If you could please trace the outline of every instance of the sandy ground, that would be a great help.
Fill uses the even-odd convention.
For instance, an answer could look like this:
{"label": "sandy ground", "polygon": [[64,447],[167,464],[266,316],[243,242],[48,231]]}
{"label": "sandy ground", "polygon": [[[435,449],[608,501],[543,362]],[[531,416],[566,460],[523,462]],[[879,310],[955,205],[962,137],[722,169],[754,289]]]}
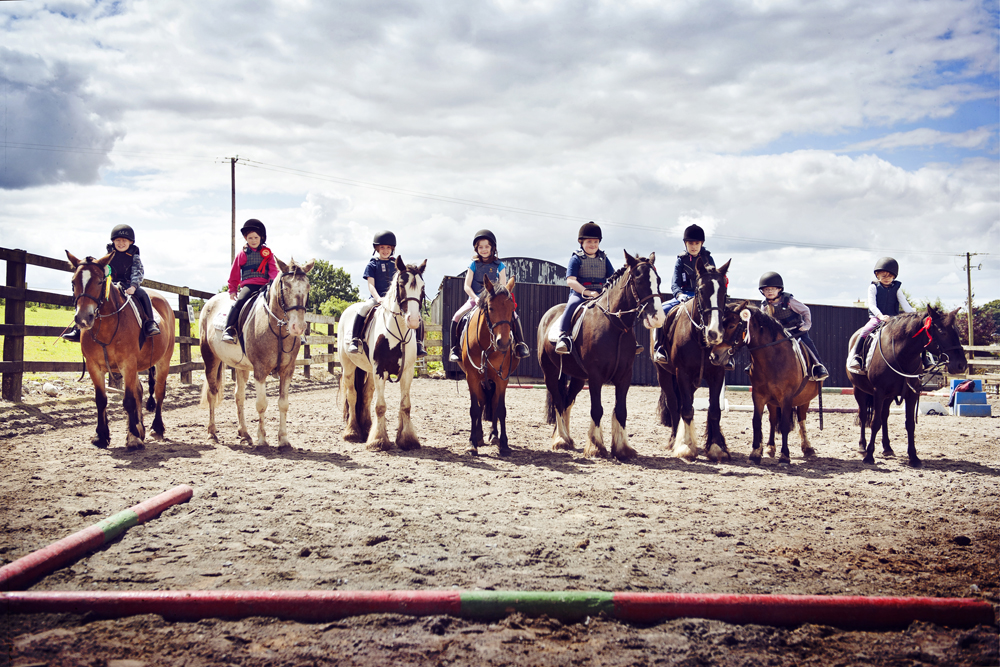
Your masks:
{"label": "sandy ground", "polygon": [[[334,381],[296,377],[288,424],[293,449],[255,448],[238,441],[231,383],[219,415],[221,444],[208,443],[197,387],[171,385],[166,413],[167,439],[130,454],[124,450],[125,421],[119,398],[109,406],[113,445],[106,451],[90,446],[96,416],[91,397],[65,390],[59,399],[29,394],[24,405],[0,404],[0,452],[3,462],[0,562],[7,563],[181,483],[195,487],[195,497],[34,585],[31,590],[273,589],[408,589],[585,590],[975,597],[999,603],[1000,420],[922,416],[917,428],[921,470],[907,468],[902,416],[894,413],[889,424],[898,456],[865,468],[856,453],[857,429],[850,414],[825,414],[822,432],[813,413],[806,424],[819,457],[805,461],[792,434],[792,466],[750,462],[750,413],[733,410],[722,417],[734,461],[723,464],[667,458],[656,409],[657,389],[636,386],[630,392],[627,431],[640,456],[629,464],[581,457],[590,398],[583,393],[572,413],[577,452],[552,452],[542,415],[543,389],[510,389],[508,399],[511,457],[500,459],[488,445],[477,459],[462,454],[468,435],[468,393],[464,382],[422,379],[413,383],[413,417],[423,447],[413,452],[373,453],[343,440]],[[418,618],[378,615],[313,625],[264,619],[170,623],[155,615],[107,621],[69,615],[5,617],[0,665],[139,665],[492,664],[762,664],[998,664],[997,626],[959,629],[916,623],[902,632],[865,633],[811,625],[788,629],[685,619],[643,628],[599,617],[575,624],[516,616],[494,625],[446,617]],[[853,407],[851,396],[825,395],[824,407]],[[277,432],[277,398],[271,394],[268,433]],[[394,432],[398,389],[390,392],[390,432]],[[749,404],[749,394],[729,392],[730,404]],[[256,431],[256,411],[248,400],[248,426]],[[606,421],[613,395],[605,388]],[[700,434],[706,413],[695,415]]]}

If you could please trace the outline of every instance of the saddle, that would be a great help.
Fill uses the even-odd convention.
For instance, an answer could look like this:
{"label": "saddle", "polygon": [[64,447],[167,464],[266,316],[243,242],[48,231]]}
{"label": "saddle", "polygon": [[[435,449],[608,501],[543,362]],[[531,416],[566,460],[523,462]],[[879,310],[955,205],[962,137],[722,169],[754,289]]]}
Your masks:
{"label": "saddle", "polygon": [[[124,287],[120,283],[115,283],[115,286],[131,308],[132,312],[135,316],[139,325],[139,346],[142,347],[146,338],[144,327],[144,319],[143,314],[135,300],[125,293]],[[153,319],[157,326],[160,326],[162,319],[156,309],[152,307],[153,315]]]}
{"label": "saddle", "polygon": [[[862,341],[860,351],[863,362],[862,367],[862,371],[866,371],[870,367],[881,331],[882,325],[880,324],[875,330],[866,336],[864,341]],[[854,345],[849,346],[847,362],[849,366],[853,357]]]}
{"label": "saddle", "polygon": [[[246,351],[243,331],[245,324],[257,301],[262,298],[267,299],[270,285],[268,282],[253,298],[247,299],[240,312],[237,323],[237,336],[244,355]],[[228,309],[221,309],[216,314],[213,320],[212,324],[217,331],[225,331],[229,313],[233,306],[231,301]]]}
{"label": "saddle", "polygon": [[372,303],[363,316],[363,323],[360,332],[360,339],[363,345],[367,346],[368,334],[374,320],[375,314],[381,306],[381,304]]}
{"label": "saddle", "polygon": [[[572,323],[572,328],[570,332],[570,337],[573,342],[573,349],[576,349],[576,341],[582,327],[582,324],[586,310],[592,307],[596,302],[596,298],[581,304],[577,309],[573,316]],[[558,342],[561,331],[559,326],[561,318],[556,318],[548,330],[547,337],[549,341],[554,344]]]}

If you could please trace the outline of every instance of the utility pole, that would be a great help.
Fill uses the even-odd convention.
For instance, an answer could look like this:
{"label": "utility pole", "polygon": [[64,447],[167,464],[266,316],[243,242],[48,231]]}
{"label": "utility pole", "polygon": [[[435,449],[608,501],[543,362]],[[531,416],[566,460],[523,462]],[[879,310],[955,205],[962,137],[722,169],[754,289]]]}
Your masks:
{"label": "utility pole", "polygon": [[[973,296],[971,278],[971,257],[979,255],[981,253],[970,253],[965,253],[967,278],[968,301],[967,305],[968,309],[968,345],[974,345],[973,310]],[[975,268],[981,269],[981,264]]]}
{"label": "utility pole", "polygon": [[232,199],[231,240],[231,255],[230,262],[235,261],[236,233],[236,198],[235,169],[238,158],[238,154],[235,158],[230,158],[231,166],[231,195]]}

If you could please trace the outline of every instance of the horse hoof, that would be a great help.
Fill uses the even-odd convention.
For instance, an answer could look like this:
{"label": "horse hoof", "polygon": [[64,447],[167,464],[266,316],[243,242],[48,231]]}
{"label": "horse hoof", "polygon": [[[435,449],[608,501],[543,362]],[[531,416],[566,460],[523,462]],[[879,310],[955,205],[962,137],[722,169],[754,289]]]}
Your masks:
{"label": "horse hoof", "polygon": [[713,444],[709,448],[707,452],[707,456],[711,461],[715,462],[719,462],[723,457],[725,453],[723,449],[717,445]]}
{"label": "horse hoof", "polygon": [[163,441],[164,439],[164,433],[162,432],[152,431],[151,436],[154,440],[159,441]]}
{"label": "horse hoof", "polygon": [[254,447],[255,451],[260,452],[264,452],[269,451],[270,448],[268,444],[265,442],[266,443],[258,444]]}
{"label": "horse hoof", "polygon": [[379,452],[384,452],[391,451],[393,447],[393,443],[390,440],[385,442],[370,442],[366,444],[366,448],[368,451]]}
{"label": "horse hoof", "polygon": [[814,449],[810,448],[803,450],[802,454],[804,458],[809,459],[816,458],[817,455]]}
{"label": "horse hoof", "polygon": [[465,454],[472,456],[478,456],[478,449],[474,446],[469,445],[465,450]]}
{"label": "horse hoof", "polygon": [[286,442],[285,443],[281,443],[278,448],[279,451],[288,451],[293,449],[292,443]]}
{"label": "horse hoof", "polygon": [[633,448],[625,446],[615,453],[615,458],[621,461],[629,461],[637,456],[637,452]]}
{"label": "horse hoof", "polygon": [[511,448],[505,445],[501,445],[498,449],[498,455],[502,457],[510,456],[512,452]]}
{"label": "horse hoof", "polygon": [[109,447],[110,441],[99,438],[94,438],[91,442],[94,446],[101,449],[105,449]]}
{"label": "horse hoof", "polygon": [[872,455],[868,455],[870,456],[865,456],[862,461],[864,464],[871,465],[875,465],[874,456]]}
{"label": "horse hoof", "polygon": [[791,462],[790,461],[790,457],[782,456],[779,459],[779,465],[782,466],[790,466]]}
{"label": "horse hoof", "polygon": [[911,458],[908,462],[909,466],[916,469],[922,468],[923,464],[919,458]]}
{"label": "horse hoof", "polygon": [[890,458],[895,457],[895,452],[891,449],[884,449],[881,455],[885,458]]}

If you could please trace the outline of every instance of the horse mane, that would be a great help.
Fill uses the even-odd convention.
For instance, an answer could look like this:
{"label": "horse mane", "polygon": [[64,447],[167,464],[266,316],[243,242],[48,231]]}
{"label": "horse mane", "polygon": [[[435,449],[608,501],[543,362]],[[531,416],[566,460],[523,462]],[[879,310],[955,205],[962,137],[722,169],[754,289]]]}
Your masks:
{"label": "horse mane", "polygon": [[784,328],[779,321],[772,316],[768,314],[758,307],[748,305],[747,308],[751,313],[753,321],[759,326],[772,334],[776,338],[785,337]]}
{"label": "horse mane", "polygon": [[[616,283],[621,279],[625,272],[629,267],[628,263],[625,263],[612,274],[605,283],[602,289],[602,294],[607,291],[615,287]],[[640,262],[648,262],[648,258],[644,257],[635,257]]]}
{"label": "horse mane", "polygon": [[909,334],[916,327],[913,325],[921,325],[926,314],[922,314],[917,311],[912,313],[903,313],[889,319],[884,325],[884,329],[889,336]]}
{"label": "horse mane", "polygon": [[498,284],[494,286],[494,294],[491,295],[487,289],[485,288],[480,292],[479,297],[480,302],[488,306],[494,297],[507,296],[511,296],[509,291],[503,286]]}

